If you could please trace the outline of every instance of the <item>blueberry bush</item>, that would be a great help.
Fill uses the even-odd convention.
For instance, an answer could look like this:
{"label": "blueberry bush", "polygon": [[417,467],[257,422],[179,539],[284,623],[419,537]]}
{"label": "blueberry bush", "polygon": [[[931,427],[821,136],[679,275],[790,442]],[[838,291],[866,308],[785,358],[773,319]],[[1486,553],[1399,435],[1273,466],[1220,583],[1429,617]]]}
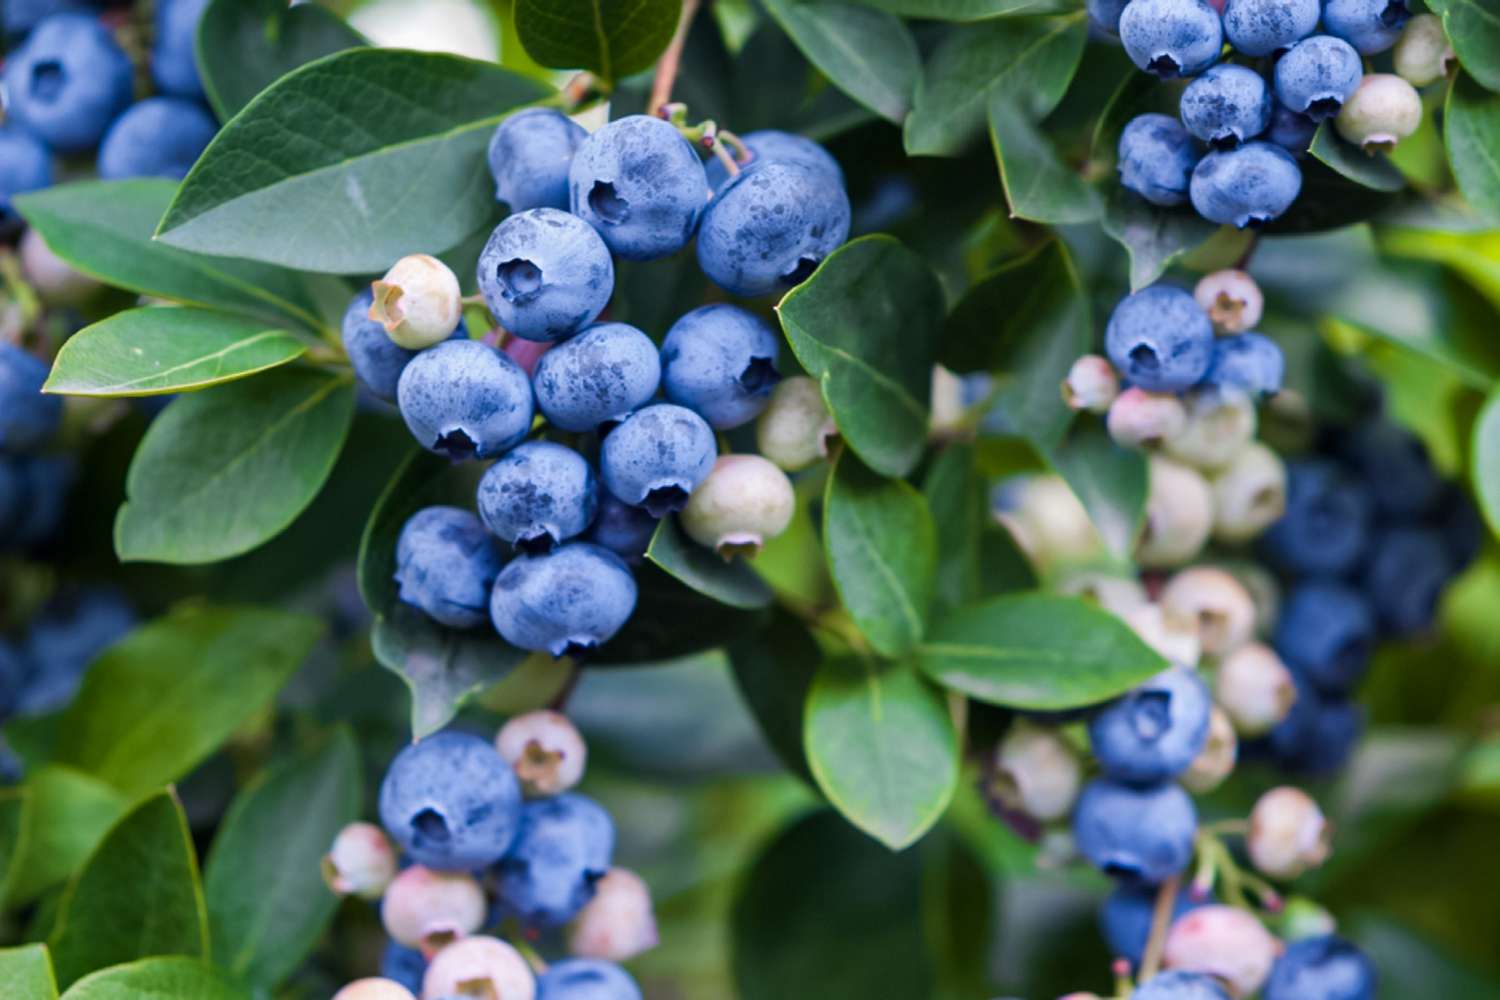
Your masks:
{"label": "blueberry bush", "polygon": [[0,165],[0,994],[8,1000],[621,1000],[695,998],[1477,1000],[1500,992],[1493,836],[1500,781],[1495,609],[1500,577],[1500,6],[1489,0],[625,0],[5,0]]}

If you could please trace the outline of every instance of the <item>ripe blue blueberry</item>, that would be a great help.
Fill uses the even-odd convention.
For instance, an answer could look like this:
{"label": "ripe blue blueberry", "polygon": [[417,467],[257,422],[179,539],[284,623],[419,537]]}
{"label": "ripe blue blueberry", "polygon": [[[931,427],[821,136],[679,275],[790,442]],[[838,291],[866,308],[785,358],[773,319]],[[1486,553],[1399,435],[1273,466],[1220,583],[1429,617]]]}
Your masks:
{"label": "ripe blue blueberry", "polygon": [[23,128],[13,125],[0,125],[0,231],[12,228],[19,223],[19,217],[12,208],[11,199],[16,195],[50,186],[53,181],[52,159],[49,151],[42,141]]}
{"label": "ripe blue blueberry", "polygon": [[1286,664],[1303,675],[1321,692],[1328,695],[1346,694],[1356,685],[1366,670],[1377,639],[1376,622],[1369,604],[1359,592],[1340,583],[1325,581],[1306,581],[1293,588],[1283,602],[1275,633],[1275,648]]}
{"label": "ripe blue blueberry", "polygon": [[1290,207],[1300,193],[1302,181],[1301,171],[1293,157],[1279,146],[1260,141],[1249,143],[1233,150],[1211,152],[1202,159],[1194,170],[1190,184],[1190,195],[1193,206],[1204,219],[1221,224],[1232,224],[1240,228],[1259,228],[1279,217]]}
{"label": "ripe blue blueberry", "polygon": [[617,964],[596,959],[574,958],[552,964],[537,980],[537,1000],[641,1000],[642,994],[634,979]]}
{"label": "ripe blue blueberry", "polygon": [[103,652],[131,631],[139,621],[135,610],[120,592],[108,587],[94,587],[79,592],[61,595],[49,603],[28,628],[22,651],[23,659],[28,665],[27,678],[16,707],[17,713],[28,716],[42,715],[65,708],[73,699],[88,667]]}
{"label": "ripe blue blueberry", "polygon": [[14,464],[24,499],[19,516],[11,523],[9,534],[3,541],[14,548],[28,548],[47,541],[56,535],[67,513],[68,499],[78,472],[77,466],[71,456],[58,454],[21,456]]}
{"label": "ripe blue blueberry", "polygon": [[1371,544],[1368,562],[1363,575],[1362,588],[1384,631],[1389,634],[1404,637],[1426,632],[1433,626],[1444,587],[1453,575],[1453,567],[1445,540],[1438,530],[1418,527],[1391,527],[1376,535]]}
{"label": "ripe blue blueberry", "polygon": [[1326,31],[1347,41],[1364,56],[1382,52],[1394,46],[1411,15],[1405,0],[1327,0],[1323,9],[1323,22]]}
{"label": "ripe blue blueberry", "polygon": [[1318,22],[1320,14],[1320,0],[1227,0],[1223,8],[1223,24],[1226,37],[1231,46],[1243,55],[1264,56],[1287,48],[1312,33]]}
{"label": "ripe blue blueberry", "polygon": [[15,708],[23,690],[27,671],[26,663],[17,648],[0,637],[0,721],[7,720]]}
{"label": "ripe blue blueberry", "polygon": [[530,108],[511,115],[497,127],[488,148],[488,164],[496,185],[496,200],[507,204],[513,213],[544,207],[566,211],[568,207],[568,174],[574,153],[589,135],[585,129],[557,110],[548,108]]}
{"label": "ripe blue blueberry", "polygon": [[1178,119],[1159,113],[1144,113],[1133,118],[1122,131],[1118,146],[1118,170],[1122,186],[1158,206],[1173,206],[1187,203],[1190,176],[1199,159],[1199,151],[1191,135]]}
{"label": "ripe blue blueberry", "polygon": [[630,260],[649,260],[667,256],[683,248],[692,239],[707,200],[709,188],[703,165],[696,151],[669,122],[651,116],[633,115],[613,121],[592,134],[576,151],[569,173],[570,204],[573,213],[595,228],[613,253]]}
{"label": "ripe blue blueberry", "polygon": [[[826,149],[815,141],[799,135],[777,130],[759,130],[740,137],[752,155],[749,161],[739,165],[742,173],[759,168],[767,163],[788,161],[801,163],[812,168],[827,172],[839,186],[843,187],[844,177],[840,165]],[[710,157],[704,166],[710,188],[717,192],[730,179],[726,168],[717,157]]]}
{"label": "ripe blue blueberry", "polygon": [[1254,332],[1217,338],[1214,344],[1212,358],[1203,384],[1220,388],[1239,390],[1257,397],[1269,396],[1279,392],[1283,384],[1285,363],[1282,349],[1265,335]]}
{"label": "ripe blue blueberry", "polygon": [[1173,782],[1142,788],[1102,778],[1088,783],[1074,811],[1073,827],[1077,848],[1088,860],[1107,875],[1156,883],[1184,870],[1191,859],[1197,824],[1196,810],[1189,795]]}
{"label": "ripe blue blueberry", "polygon": [[1232,64],[1212,66],[1187,86],[1180,100],[1180,115],[1183,123],[1193,135],[1218,149],[1233,148],[1265,131],[1270,122],[1272,99],[1264,79],[1252,69]]}
{"label": "ripe blue blueberry", "polygon": [[1377,994],[1378,976],[1373,962],[1357,947],[1343,938],[1327,935],[1302,939],[1292,942],[1274,965],[1264,988],[1264,1000],[1374,1000]]}
{"label": "ripe blue blueberry", "polygon": [[1351,570],[1364,554],[1371,530],[1372,506],[1368,492],[1331,461],[1313,458],[1288,461],[1286,512],[1261,538],[1261,552],[1278,568],[1291,573],[1337,575]]}
{"label": "ripe blue blueberry", "polygon": [[[1099,919],[1101,930],[1112,956],[1125,958],[1134,966],[1141,961],[1150,933],[1158,887],[1148,883],[1123,882],[1118,884],[1101,905]],[[1205,903],[1193,900],[1189,887],[1182,887],[1175,898],[1172,920]]]}
{"label": "ripe blue blueberry", "polygon": [[515,844],[495,868],[495,877],[502,908],[530,928],[557,928],[571,920],[593,895],[595,884],[609,869],[614,848],[615,830],[608,813],[590,798],[574,793],[527,802]]}
{"label": "ripe blue blueberry", "polygon": [[1363,74],[1362,60],[1353,47],[1342,39],[1329,35],[1315,35],[1297,43],[1277,61],[1274,72],[1275,93],[1278,99],[1289,110],[1304,115],[1316,123],[1337,115],[1344,103],[1357,87]]}
{"label": "ripe blue blueberry", "polygon": [[621,322],[598,323],[543,354],[536,365],[532,380],[538,407],[551,424],[567,431],[592,431],[606,424],[618,422],[651,399],[660,385],[661,363],[657,346],[639,329]]}
{"label": "ripe blue blueberry", "polygon": [[1230,995],[1212,976],[1183,970],[1170,970],[1156,975],[1133,991],[1129,1000],[1230,1000]]}
{"label": "ripe blue blueberry", "polygon": [[851,217],[850,203],[840,181],[826,170],[799,161],[774,161],[739,175],[719,190],[703,215],[697,242],[698,261],[705,275],[725,290],[740,296],[755,297],[792,288],[807,279],[823,259],[847,240]]}
{"label": "ripe blue blueberry", "polygon": [[[361,384],[378,398],[391,403],[396,402],[399,378],[407,363],[420,352],[401,347],[392,341],[381,323],[368,318],[374,294],[367,285],[353,297],[344,314],[341,323],[341,339],[351,365]],[[469,333],[466,324],[461,320],[451,339],[468,341]]]}
{"label": "ripe blue blueberry", "polygon": [[165,93],[183,97],[203,99],[204,93],[195,60],[195,40],[199,23],[209,0],[157,0],[155,11],[155,30],[151,60],[151,72],[158,89]]}
{"label": "ripe blue blueberry", "polygon": [[780,376],[776,366],[780,338],[764,320],[742,308],[727,304],[713,304],[694,309],[677,320],[666,334],[661,350],[662,387],[667,400],[695,411],[717,429],[729,429],[747,423],[763,411]]}
{"label": "ripe blue blueberry", "polygon": [[1119,18],[1119,34],[1127,53],[1136,66],[1164,79],[1197,75],[1216,61],[1223,44],[1223,29],[1218,11],[1202,0],[1129,0]]}
{"label": "ripe blue blueberry", "polygon": [[1107,777],[1136,784],[1149,784],[1173,777],[1186,770],[1204,747],[1208,735],[1211,700],[1206,686],[1191,669],[1171,667],[1094,714],[1088,725],[1091,747]]}
{"label": "ripe blue blueberry", "polygon": [[606,436],[600,454],[600,474],[605,487],[620,501],[644,508],[656,518],[683,509],[692,490],[710,473],[717,455],[717,446],[712,429],[696,412],[674,404],[654,404],[637,411]]}
{"label": "ripe blue blueberry", "polygon": [[0,453],[0,546],[5,545],[14,526],[19,523],[26,505],[25,484],[20,460]]}
{"label": "ripe blue blueberry", "polygon": [[569,337],[594,321],[608,302],[614,288],[614,269],[608,248],[593,228],[575,216],[552,208],[537,208],[511,215],[494,230],[480,255],[477,272],[479,286],[495,319],[508,331],[530,341],[553,341]]}
{"label": "ripe blue blueberry", "polygon": [[1150,392],[1177,392],[1191,387],[1203,377],[1211,360],[1214,338],[1212,324],[1207,314],[1186,290],[1158,283],[1123,298],[1112,312],[1106,328],[1106,352],[1118,371],[1132,384]]}
{"label": "ripe blue blueberry", "polygon": [[1087,12],[1092,25],[1099,31],[1109,36],[1118,36],[1120,18],[1128,0],[1087,0]]}
{"label": "ripe blue blueberry", "polygon": [[19,39],[46,18],[58,13],[90,10],[89,0],[8,0],[0,9],[0,33],[13,39]]}
{"label": "ripe blue blueberry", "polygon": [[529,378],[517,364],[501,352],[474,340],[449,340],[421,352],[407,364],[398,381],[397,403],[408,428],[423,447],[456,460],[497,457],[524,439],[532,424],[533,402]]}
{"label": "ripe blue blueberry", "polygon": [[489,593],[505,561],[501,548],[473,512],[450,506],[431,506],[415,512],[405,523],[398,539],[395,575],[401,600],[421,610],[438,623],[454,628],[467,629],[483,624],[487,620]]}
{"label": "ripe blue blueberry", "polygon": [[470,871],[490,865],[501,858],[512,845],[522,824],[522,802],[519,784],[511,768],[490,742],[465,732],[439,732],[405,748],[394,758],[382,781],[379,798],[379,812],[382,825],[414,861],[430,869],[442,871]]}
{"label": "ripe blue blueberry", "polygon": [[623,503],[607,491],[602,491],[596,520],[586,535],[587,540],[613,551],[628,563],[636,564],[645,553],[658,526],[658,520],[644,509]]}
{"label": "ripe blue blueberry", "polygon": [[1357,705],[1343,698],[1325,697],[1297,670],[1292,674],[1296,687],[1296,697],[1286,717],[1272,729],[1264,744],[1272,759],[1283,769],[1302,774],[1331,774],[1344,767],[1363,730],[1363,713]]}
{"label": "ripe blue blueberry", "polygon": [[1270,125],[1264,137],[1268,141],[1281,147],[1298,159],[1305,156],[1318,127],[1316,122],[1307,116],[1289,108],[1278,100],[1275,100]]}
{"label": "ripe blue blueberry", "polygon": [[1368,489],[1378,512],[1396,518],[1406,518],[1422,516],[1433,510],[1443,493],[1443,481],[1432,463],[1426,447],[1421,438],[1400,425],[1386,421],[1376,421],[1357,428],[1343,445],[1349,459]]}
{"label": "ripe blue blueberry", "polygon": [[44,362],[13,344],[0,342],[0,450],[14,453],[32,450],[44,444],[56,433],[62,418],[62,397],[42,394],[42,387],[50,370]]}
{"label": "ripe blue blueberry", "polygon": [[520,649],[550,652],[554,657],[582,654],[608,641],[631,618],[637,599],[637,588],[629,567],[611,551],[586,542],[572,542],[543,555],[516,557],[497,577],[490,604],[492,620],[503,639]]}
{"label": "ripe blue blueberry", "polygon": [[97,18],[81,13],[63,13],[48,18],[36,27],[21,48],[7,56],[4,71],[8,115],[61,153],[81,152],[96,146],[113,119],[130,104],[132,93],[132,68],[128,57]]}
{"label": "ripe blue blueberry", "polygon": [[117,118],[103,138],[98,157],[98,171],[101,179],[116,180],[143,177],[183,178],[217,132],[217,123],[204,107],[193,101],[171,97],[152,97],[136,103]]}
{"label": "ripe blue blueberry", "polygon": [[379,971],[380,976],[400,984],[416,995],[420,995],[422,982],[428,964],[419,949],[409,948],[393,940],[388,941],[382,953]]}
{"label": "ripe blue blueberry", "polygon": [[592,467],[581,454],[563,445],[544,441],[531,441],[518,446],[493,464],[485,473],[478,486],[477,506],[484,523],[493,533],[527,554],[542,553],[586,530],[596,513],[598,489]]}

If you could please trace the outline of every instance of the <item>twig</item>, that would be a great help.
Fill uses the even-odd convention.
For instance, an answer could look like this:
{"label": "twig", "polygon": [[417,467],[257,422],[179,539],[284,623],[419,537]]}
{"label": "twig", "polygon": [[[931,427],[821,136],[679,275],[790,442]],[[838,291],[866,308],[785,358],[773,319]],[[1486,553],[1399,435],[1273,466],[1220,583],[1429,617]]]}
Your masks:
{"label": "twig", "polygon": [[660,109],[670,101],[687,36],[701,0],[683,0],[679,22],[673,37],[657,63],[651,94],[647,106],[647,114],[660,115]]}
{"label": "twig", "polygon": [[587,71],[578,73],[567,82],[562,91],[562,97],[567,107],[572,108],[580,104],[595,86],[596,82],[593,74]]}
{"label": "twig", "polygon": [[1166,938],[1180,885],[1180,875],[1173,875],[1160,885],[1154,907],[1150,932],[1144,952],[1140,970],[1140,981],[1144,983],[1153,978],[1161,966]]}

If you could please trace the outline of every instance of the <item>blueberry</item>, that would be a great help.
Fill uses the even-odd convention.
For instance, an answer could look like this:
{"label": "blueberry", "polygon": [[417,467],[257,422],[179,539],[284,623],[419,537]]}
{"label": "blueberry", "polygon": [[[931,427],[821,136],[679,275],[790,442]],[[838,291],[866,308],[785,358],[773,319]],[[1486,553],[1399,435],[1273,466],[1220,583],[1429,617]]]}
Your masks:
{"label": "blueberry", "polygon": [[624,503],[606,491],[602,491],[595,521],[586,536],[587,540],[611,550],[629,563],[637,563],[647,550],[658,525],[657,519],[644,509]]}
{"label": "blueberry", "polygon": [[[1488,530],[1476,505],[1465,490],[1455,484],[1448,484],[1434,514],[1434,527],[1440,532],[1447,550],[1451,566],[1455,576],[1469,566],[1478,555],[1488,534]],[[4,523],[0,514],[0,524]]]}
{"label": "blueberry", "polygon": [[478,518],[469,511],[449,506],[430,506],[417,511],[405,523],[398,539],[395,578],[400,587],[400,600],[418,608],[438,623],[454,628],[471,629],[486,622],[490,591],[505,561],[501,549]]}
{"label": "blueberry", "polygon": [[642,994],[634,979],[617,964],[596,959],[573,958],[552,964],[538,979],[537,1000],[641,1000]]}
{"label": "blueberry", "polygon": [[1270,125],[1264,137],[1268,141],[1283,148],[1296,158],[1301,159],[1306,155],[1319,124],[1305,115],[1292,110],[1277,100],[1273,102],[1273,111]]}
{"label": "blueberry", "polygon": [[15,647],[0,637],[0,723],[5,722],[17,705],[24,689],[27,671],[26,661]]}
{"label": "blueberry", "polygon": [[574,793],[527,802],[515,844],[494,869],[498,893],[504,909],[532,928],[557,928],[571,920],[593,895],[595,883],[610,869],[616,830],[607,812],[590,798]]}
{"label": "blueberry", "polygon": [[1193,762],[1205,745],[1208,734],[1211,700],[1206,687],[1193,670],[1174,667],[1162,672],[1093,715],[1088,726],[1091,747],[1105,774],[1116,780],[1148,785],[1182,773]]}
{"label": "blueberry", "polygon": [[379,794],[379,812],[382,825],[418,865],[441,871],[468,871],[488,866],[501,858],[511,846],[522,823],[522,803],[519,783],[510,767],[489,741],[464,733],[445,730],[404,748],[393,760],[384,777]]}
{"label": "blueberry", "polygon": [[1288,110],[1304,115],[1313,122],[1319,122],[1337,115],[1344,103],[1356,89],[1363,74],[1362,59],[1347,41],[1328,35],[1315,35],[1297,43],[1277,61],[1274,72],[1275,96]]}
{"label": "blueberry", "polygon": [[1275,648],[1288,666],[1299,672],[1324,694],[1337,695],[1349,692],[1365,672],[1377,638],[1375,618],[1369,604],[1359,592],[1336,582],[1306,581],[1291,589],[1284,600],[1275,632]]}
{"label": "blueberry", "polygon": [[[420,352],[401,347],[392,341],[381,323],[368,317],[374,295],[368,285],[354,296],[345,311],[341,324],[341,339],[351,365],[361,384],[377,397],[388,402],[396,402],[399,378],[407,363]],[[461,320],[451,339],[469,340],[469,332],[465,323]]]}
{"label": "blueberry", "polygon": [[15,548],[29,548],[48,541],[60,530],[67,514],[68,501],[78,470],[71,455],[48,455],[22,456],[14,466],[20,481],[23,503],[19,516],[14,520],[4,541]]}
{"label": "blueberry", "polygon": [[717,455],[717,446],[712,429],[697,413],[678,405],[653,404],[634,413],[605,437],[600,456],[601,477],[606,488],[620,501],[644,508],[656,518],[683,509],[692,490],[710,473]]}
{"label": "blueberry", "polygon": [[41,393],[49,370],[47,364],[13,344],[0,342],[0,449],[11,453],[29,451],[46,444],[57,431],[61,423],[63,406],[61,397]]}
{"label": "blueberry", "polygon": [[477,507],[485,525],[497,536],[528,554],[542,553],[586,530],[596,515],[598,490],[593,470],[587,459],[569,447],[545,441],[531,441],[518,446],[485,471],[478,488]]}
{"label": "blueberry", "polygon": [[1293,157],[1279,146],[1264,142],[1252,142],[1233,150],[1212,152],[1202,159],[1194,170],[1190,184],[1190,195],[1193,206],[1204,219],[1221,224],[1233,224],[1239,228],[1259,228],[1282,215],[1298,197],[1302,182],[1301,171]]}
{"label": "blueberry", "polygon": [[[759,130],[739,137],[753,156],[748,162],[740,164],[741,173],[753,170],[772,162],[796,162],[826,173],[842,188],[844,181],[843,171],[837,161],[826,149],[815,141],[799,135],[777,130]],[[711,188],[717,192],[730,179],[726,168],[717,157],[710,157],[705,165],[706,177]]]}
{"label": "blueberry", "polygon": [[568,173],[575,151],[589,136],[585,129],[557,110],[546,108],[530,108],[511,115],[497,127],[488,148],[489,169],[495,181],[497,201],[506,203],[513,213],[543,207],[566,211],[568,207]]}
{"label": "blueberry", "polygon": [[1180,115],[1183,123],[1193,135],[1219,149],[1233,148],[1265,131],[1270,121],[1272,100],[1269,89],[1260,74],[1243,66],[1224,64],[1211,67],[1187,86],[1180,99]]}
{"label": "blueberry", "polygon": [[1223,31],[1219,13],[1203,0],[1129,0],[1119,18],[1119,34],[1127,53],[1135,65],[1164,79],[1197,75],[1218,60],[1223,41]]}
{"label": "blueberry", "polygon": [[666,334],[661,350],[662,387],[667,400],[695,411],[717,429],[731,429],[753,420],[767,405],[771,392],[781,377],[776,367],[780,338],[770,326],[754,314],[731,304],[713,304],[694,309],[677,320]]}
{"label": "blueberry", "polygon": [[[1158,888],[1154,884],[1125,882],[1117,885],[1101,906],[1099,913],[1100,926],[1111,955],[1125,958],[1134,966],[1140,963],[1150,934]],[[1205,903],[1194,900],[1188,888],[1183,886],[1175,899],[1172,920]]]}
{"label": "blueberry", "polygon": [[1118,146],[1118,170],[1122,186],[1159,207],[1186,204],[1191,174],[1199,159],[1199,153],[1191,135],[1178,119],[1164,114],[1146,113],[1134,117],[1122,131]]}
{"label": "blueberry", "polygon": [[1426,447],[1421,438],[1400,425],[1386,421],[1376,421],[1358,427],[1343,444],[1346,454],[1368,489],[1378,512],[1396,518],[1420,517],[1433,510],[1442,496],[1444,483],[1432,463]]}
{"label": "blueberry", "polygon": [[419,950],[402,945],[394,941],[388,941],[382,953],[379,970],[380,976],[402,985],[414,995],[420,995],[422,981],[428,963]]}
{"label": "blueberry", "polygon": [[1296,687],[1296,697],[1286,717],[1274,727],[1262,745],[1279,766],[1292,772],[1315,775],[1335,773],[1345,765],[1362,731],[1364,718],[1358,706],[1346,699],[1323,697],[1301,672],[1294,670],[1292,674]]}
{"label": "blueberry", "polygon": [[1218,338],[1214,344],[1211,362],[1203,380],[1206,385],[1243,391],[1253,396],[1265,397],[1279,392],[1283,385],[1285,362],[1281,348],[1269,338],[1255,331]]}
{"label": "blueberry", "polygon": [[1418,527],[1394,527],[1377,534],[1373,540],[1363,578],[1363,592],[1385,632],[1400,638],[1428,632],[1433,626],[1444,587],[1454,574],[1446,542],[1437,530]]}
{"label": "blueberry", "polygon": [[1264,988],[1264,1000],[1374,1000],[1377,994],[1378,976],[1373,962],[1357,947],[1343,938],[1328,935],[1294,940],[1274,965]]}
{"label": "blueberry", "polygon": [[90,664],[102,653],[132,630],[138,621],[135,610],[119,591],[105,587],[96,587],[54,598],[28,627],[22,654],[30,669],[16,708],[22,715],[43,715],[66,707],[72,700]]}
{"label": "blueberry", "polygon": [[1168,783],[1142,788],[1102,778],[1088,783],[1074,811],[1073,827],[1077,848],[1089,861],[1108,875],[1156,883],[1182,871],[1191,860],[1197,824],[1196,810],[1190,797],[1177,784]]}
{"label": "blueberry", "polygon": [[1189,292],[1169,285],[1156,284],[1123,298],[1111,314],[1106,330],[1106,351],[1111,361],[1126,380],[1147,391],[1172,392],[1184,390],[1196,384],[1207,371],[1212,355],[1214,336],[1211,320]]}
{"label": "blueberry", "polygon": [[591,135],[575,153],[569,173],[570,202],[573,213],[595,228],[613,253],[630,260],[649,260],[667,256],[683,248],[692,239],[707,200],[708,184],[700,157],[672,124],[655,117],[636,115],[614,120]]}
{"label": "blueberry", "polygon": [[158,88],[165,93],[190,98],[203,99],[204,92],[195,61],[195,43],[198,26],[209,0],[157,0],[155,11],[155,32],[151,57],[151,74]]}
{"label": "blueberry", "polygon": [[48,18],[35,28],[22,47],[7,57],[2,78],[7,92],[7,111],[16,123],[26,127],[60,153],[82,152],[96,146],[111,122],[131,102],[133,81],[131,62],[109,32],[95,17],[79,13],[63,13]]}
{"label": "blueberry", "polygon": [[629,619],[637,601],[637,587],[630,570],[616,553],[587,542],[573,542],[543,555],[517,557],[498,575],[492,595],[490,609],[495,626],[506,642],[525,650],[550,652],[554,657],[584,653],[610,640]]}
{"label": "blueberry", "polygon": [[50,186],[54,180],[51,155],[45,144],[38,138],[18,125],[0,125],[0,235],[19,224],[19,216],[12,208],[11,199],[16,195]]}
{"label": "blueberry", "polygon": [[1227,0],[1223,8],[1223,26],[1227,40],[1236,51],[1249,56],[1265,56],[1287,48],[1312,33],[1316,28],[1320,14],[1320,0]]}
{"label": "blueberry", "polygon": [[1120,17],[1129,0],[1087,0],[1087,12],[1092,25],[1099,31],[1109,36],[1118,36]]}
{"label": "blueberry", "polygon": [[192,101],[171,97],[154,97],[138,102],[117,118],[104,137],[98,156],[99,177],[106,180],[119,180],[137,177],[162,177],[179,180],[185,176],[217,132],[217,123],[202,106]]}
{"label": "blueberry", "polygon": [[455,460],[496,457],[522,441],[532,425],[533,405],[530,383],[522,369],[500,351],[474,340],[449,340],[421,352],[407,364],[398,381],[397,402],[406,424],[421,445]]}
{"label": "blueberry", "polygon": [[826,256],[843,244],[849,233],[851,213],[848,197],[838,179],[828,172],[798,161],[776,161],[740,174],[717,193],[703,215],[697,245],[698,260],[703,273],[723,289],[740,296],[755,297],[792,288],[807,279]]}
{"label": "blueberry", "polygon": [[7,0],[0,8],[0,32],[12,38],[21,38],[44,19],[58,13],[79,11],[84,12],[91,10],[90,0]]}
{"label": "blueberry", "polygon": [[1364,554],[1371,530],[1372,506],[1368,492],[1332,461],[1313,458],[1287,462],[1287,488],[1286,513],[1262,536],[1261,553],[1278,568],[1291,573],[1336,575],[1351,571]]}
{"label": "blueberry", "polygon": [[1129,1000],[1229,1000],[1230,995],[1212,976],[1181,970],[1170,970],[1158,974],[1131,992]]}
{"label": "blueberry", "polygon": [[609,301],[614,285],[614,270],[609,251],[599,234],[577,217],[552,208],[536,208],[510,216],[494,229],[478,260],[478,283],[489,307],[498,323],[516,336],[535,341],[552,341],[567,338],[594,321]]}
{"label": "blueberry", "polygon": [[1326,31],[1349,42],[1361,55],[1370,55],[1382,52],[1394,46],[1411,15],[1405,0],[1326,0],[1323,10],[1323,22]]}
{"label": "blueberry", "polygon": [[657,347],[643,332],[625,323],[598,323],[541,356],[534,371],[533,384],[538,407],[552,425],[568,431],[592,431],[603,425],[618,422],[651,399],[660,385],[661,363]]}

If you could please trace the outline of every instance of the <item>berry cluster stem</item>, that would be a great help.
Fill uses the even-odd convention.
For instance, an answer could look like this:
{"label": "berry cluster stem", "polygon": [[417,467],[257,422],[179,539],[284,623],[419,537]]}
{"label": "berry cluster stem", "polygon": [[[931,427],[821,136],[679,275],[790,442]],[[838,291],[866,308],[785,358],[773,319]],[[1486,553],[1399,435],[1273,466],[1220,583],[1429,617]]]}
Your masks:
{"label": "berry cluster stem", "polygon": [[651,93],[647,106],[647,113],[655,115],[662,115],[662,110],[670,101],[686,40],[701,0],[683,0],[679,22],[672,38],[657,64]]}
{"label": "berry cluster stem", "polygon": [[1143,982],[1149,981],[1159,971],[1162,962],[1165,943],[1181,881],[1180,875],[1173,875],[1164,881],[1159,887],[1153,911],[1151,927],[1141,964],[1139,980]]}

